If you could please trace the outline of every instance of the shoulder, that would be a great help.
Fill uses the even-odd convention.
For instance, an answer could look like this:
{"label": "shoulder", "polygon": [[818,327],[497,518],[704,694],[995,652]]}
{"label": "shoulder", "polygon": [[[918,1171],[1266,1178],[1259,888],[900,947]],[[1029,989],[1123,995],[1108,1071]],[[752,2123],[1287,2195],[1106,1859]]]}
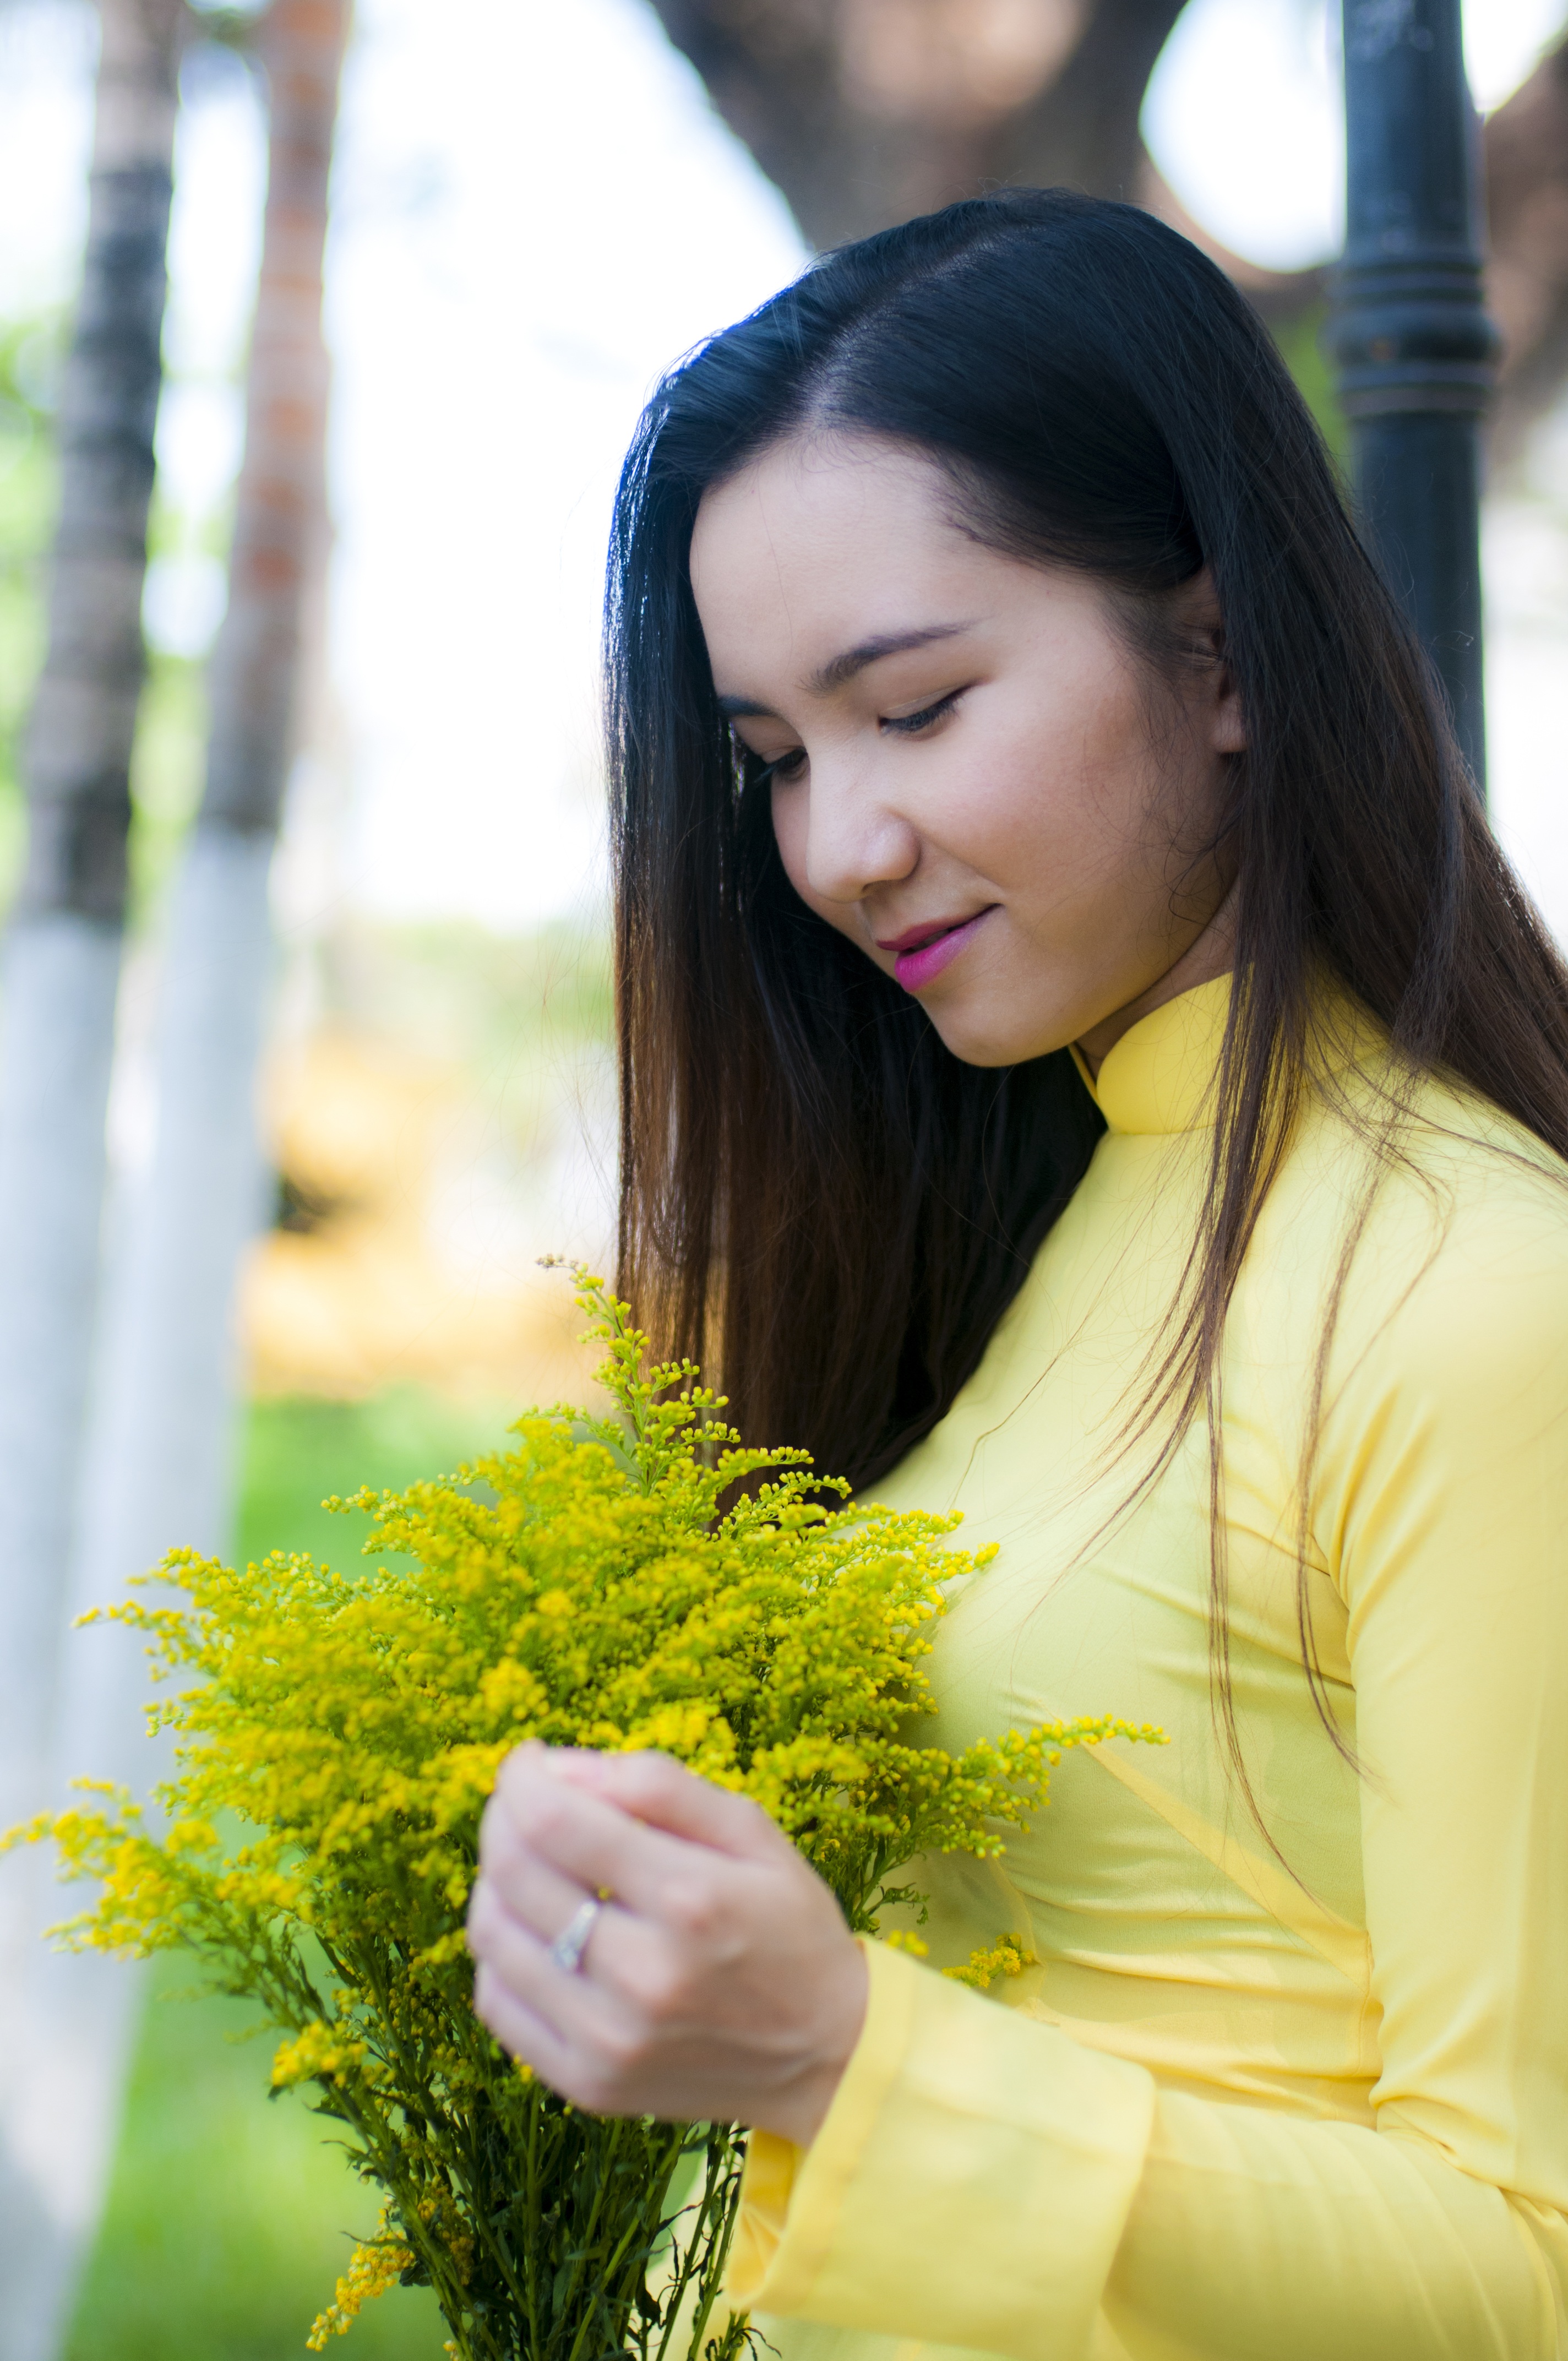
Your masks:
{"label": "shoulder", "polygon": [[1395,1404],[1422,1426],[1480,1418],[1484,1428],[1529,1392],[1541,1407],[1558,1397],[1568,1417],[1568,1164],[1480,1095],[1436,1075],[1397,1092],[1376,1050],[1347,1077],[1313,1088],[1258,1222],[1227,1322],[1227,1369],[1288,1469],[1299,1467],[1314,1423],[1325,1442],[1349,1429],[1359,1438]]}
{"label": "shoulder", "polygon": [[1329,1562],[1354,1593],[1373,1565],[1431,1564],[1451,1547],[1470,1571],[1505,1553],[1519,1571],[1556,1565],[1559,1535],[1568,1529],[1568,1168],[1523,1130],[1474,1095],[1435,1080],[1421,1087],[1386,1156],[1360,1163],[1362,1187],[1342,1189],[1343,1242],[1321,1301],[1333,1322],[1324,1357],[1313,1516]]}
{"label": "shoulder", "polygon": [[1472,1092],[1433,1077],[1422,1085],[1374,1178],[1363,1236],[1356,1240],[1345,1283],[1345,1313],[1350,1335],[1370,1353],[1382,1347],[1397,1362],[1442,1367],[1462,1386],[1502,1356],[1515,1364],[1533,1343],[1568,1371],[1568,1166],[1529,1132]]}
{"label": "shoulder", "polygon": [[1518,1338],[1521,1324],[1558,1335],[1568,1351],[1568,1165],[1522,1126],[1473,1092],[1436,1075],[1395,1096],[1376,1069],[1313,1094],[1258,1226],[1252,1279],[1288,1328],[1318,1327],[1332,1307],[1341,1369],[1347,1356],[1434,1349],[1446,1360],[1491,1336]]}

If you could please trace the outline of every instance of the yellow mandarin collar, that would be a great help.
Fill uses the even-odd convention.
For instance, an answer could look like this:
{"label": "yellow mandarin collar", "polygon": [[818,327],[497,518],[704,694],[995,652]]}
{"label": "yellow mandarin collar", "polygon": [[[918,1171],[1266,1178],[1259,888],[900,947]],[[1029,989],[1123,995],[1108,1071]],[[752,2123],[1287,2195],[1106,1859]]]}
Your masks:
{"label": "yellow mandarin collar", "polygon": [[1137,1021],[1112,1048],[1093,1079],[1075,1045],[1071,1054],[1112,1134],[1149,1135],[1174,1134],[1209,1126],[1214,1120],[1212,1093],[1230,1003],[1232,976],[1228,973],[1190,989]]}
{"label": "yellow mandarin collar", "polygon": [[[1213,1126],[1213,1096],[1234,980],[1228,972],[1176,997],[1135,1024],[1109,1052],[1093,1079],[1076,1044],[1070,1048],[1075,1065],[1113,1135],[1172,1136]],[[1355,1067],[1369,1071],[1391,1055],[1386,1028],[1329,976],[1319,975],[1306,1050],[1306,1072],[1319,1086]]]}

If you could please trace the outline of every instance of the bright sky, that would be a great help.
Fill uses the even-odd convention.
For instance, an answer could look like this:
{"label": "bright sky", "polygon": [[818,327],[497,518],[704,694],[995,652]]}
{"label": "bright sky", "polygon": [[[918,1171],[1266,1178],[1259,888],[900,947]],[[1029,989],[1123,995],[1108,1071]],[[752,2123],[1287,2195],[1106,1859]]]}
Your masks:
{"label": "bright sky", "polygon": [[[793,276],[804,254],[784,203],[716,119],[641,0],[360,0],[334,181],[327,324],[335,360],[332,479],[337,530],[331,661],[353,807],[337,869],[356,906],[393,916],[466,912],[501,928],[525,924],[579,901],[598,873],[593,674],[605,529],[614,476],[642,399],[662,366]],[[1145,128],[1159,166],[1190,209],[1237,251],[1282,267],[1333,251],[1340,172],[1337,91],[1323,0],[1190,0],[1151,85]],[[165,494],[196,527],[224,496],[238,457],[237,391],[264,165],[258,115],[242,71],[219,59],[191,78],[179,155],[167,393],[158,439]],[[93,33],[83,0],[12,0],[0,7],[0,315],[69,294],[82,235]],[[1464,16],[1472,78],[1484,105],[1500,102],[1563,19],[1568,0],[1471,0]],[[148,631],[170,645],[199,653],[221,610],[222,573],[193,553],[163,562],[148,584]]]}
{"label": "bright sky", "polygon": [[[1146,140],[1157,165],[1190,212],[1235,253],[1275,269],[1300,268],[1332,258],[1342,243],[1343,222],[1343,138],[1339,0],[1192,0],[1179,20],[1152,78],[1142,113]],[[1511,93],[1568,16],[1568,0],[1465,0],[1463,12],[1467,68],[1477,106],[1487,112]]]}

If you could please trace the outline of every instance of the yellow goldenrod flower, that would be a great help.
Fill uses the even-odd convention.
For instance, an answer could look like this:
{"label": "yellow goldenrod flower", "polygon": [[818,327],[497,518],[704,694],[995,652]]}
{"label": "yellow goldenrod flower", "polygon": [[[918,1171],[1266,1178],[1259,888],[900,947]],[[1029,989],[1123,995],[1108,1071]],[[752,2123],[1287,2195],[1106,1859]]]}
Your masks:
{"label": "yellow goldenrod flower", "polygon": [[[1159,1733],[1102,1719],[996,1735],[952,1755],[932,1743],[925,1663],[957,1576],[977,1574],[992,1554],[954,1548],[955,1519],[851,1505],[795,1451],[746,1449],[693,1364],[647,1367],[647,1341],[598,1281],[579,1271],[580,1297],[606,1344],[613,1419],[559,1407],[519,1421],[513,1448],[396,1495],[356,1497],[371,1521],[362,1565],[348,1573],[281,1553],[241,1571],[180,1551],[161,1569],[179,1603],[108,1610],[144,1632],[155,1676],[171,1685],[152,1719],[176,1737],[175,1774],[159,1793],[161,1833],[125,1796],[100,1786],[5,1841],[52,1838],[65,1875],[97,1881],[96,1905],[61,1931],[71,1943],[138,1955],[180,1946],[201,1955],[218,1988],[257,2001],[280,2038],[270,2073],[275,2092],[307,2083],[386,2209],[310,2334],[315,2351],[398,2279],[434,2289],[459,2361],[547,2361],[584,2349],[652,2352],[678,2312],[693,2323],[689,2352],[736,2361],[748,2335],[743,2320],[707,2332],[739,2187],[740,2141],[733,2128],[598,2119],[567,2106],[503,2053],[474,2015],[462,1917],[476,1871],[478,1818],[502,1761],[521,1740],[612,1750],[655,1746],[766,1807],[834,1891],[852,1928],[872,1933],[888,1905],[919,1905],[918,1856],[945,1849],[992,1856],[1046,1800],[1050,1769],[1065,1747]],[[1011,1936],[960,1971],[981,1989],[1026,1963]],[[695,2193],[671,2214],[671,2181],[690,2158]]]}
{"label": "yellow goldenrod flower", "polygon": [[1025,1968],[1037,1963],[1021,1938],[1009,1934],[1000,1938],[992,1947],[973,1951],[967,1964],[943,1970],[944,1975],[983,1992],[999,1976],[1016,1977]]}
{"label": "yellow goldenrod flower", "polygon": [[386,2292],[415,2262],[412,2251],[401,2239],[387,2232],[387,2211],[384,2207],[377,2236],[356,2246],[346,2274],[338,2279],[334,2301],[315,2319],[305,2345],[312,2352],[324,2351],[329,2336],[345,2334],[365,2304]]}

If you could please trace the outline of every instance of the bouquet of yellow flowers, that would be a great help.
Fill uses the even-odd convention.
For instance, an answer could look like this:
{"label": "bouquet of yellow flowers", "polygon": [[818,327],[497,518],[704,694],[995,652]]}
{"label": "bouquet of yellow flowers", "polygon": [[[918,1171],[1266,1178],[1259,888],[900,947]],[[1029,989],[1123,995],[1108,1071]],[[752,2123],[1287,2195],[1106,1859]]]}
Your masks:
{"label": "bouquet of yellow flowers", "polygon": [[[515,1448],[399,1495],[357,1497],[372,1519],[364,1567],[352,1575],[280,1554],[242,1572],[175,1552],[160,1572],[176,1601],[108,1609],[146,1632],[157,1678],[196,1676],[150,1715],[178,1739],[156,1828],[126,1796],[104,1792],[18,1834],[55,1839],[66,1874],[100,1880],[97,1905],[62,1931],[72,1943],[137,1955],[181,1946],[199,1955],[219,1989],[253,1999],[281,2037],[271,2069],[274,2092],[308,2085],[384,2202],[378,2234],[359,2246],[308,2342],[316,2350],[396,2281],[433,2287],[461,2361],[734,2361],[748,2331],[715,2309],[736,2207],[741,2149],[735,2127],[591,2117],[557,2098],[505,2054],[473,2013],[462,1918],[476,1872],[478,1819],[503,1758],[522,1740],[598,1749],[657,1748],[762,1804],[828,1883],[853,1929],[872,1931],[890,1903],[919,1901],[908,1866],[936,1849],[992,1854],[1045,1795],[1060,1748],[1135,1731],[1106,1719],[1010,1733],[952,1756],[918,1740],[930,1700],[922,1667],[949,1585],[987,1558],[946,1545],[956,1519],[822,1502],[835,1492],[795,1450],[746,1450],[691,1363],[652,1367],[627,1308],[579,1269],[580,1299],[607,1345],[608,1418],[561,1408],[521,1419]],[[1015,1969],[1022,1947],[1005,1937],[973,1978]]]}

